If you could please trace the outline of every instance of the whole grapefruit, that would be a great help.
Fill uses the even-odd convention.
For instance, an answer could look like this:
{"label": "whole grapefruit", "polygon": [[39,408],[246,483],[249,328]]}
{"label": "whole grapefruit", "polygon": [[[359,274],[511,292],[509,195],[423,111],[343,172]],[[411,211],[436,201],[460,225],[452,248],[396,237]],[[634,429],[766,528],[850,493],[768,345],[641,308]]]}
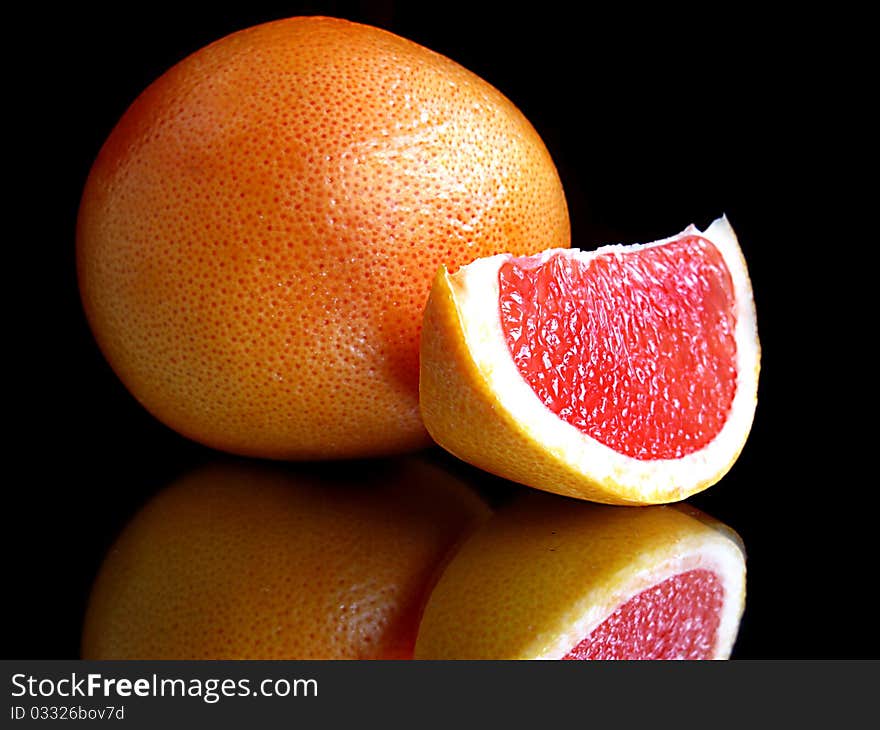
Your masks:
{"label": "whole grapefruit", "polygon": [[520,111],[495,88],[448,58],[380,29],[331,18],[301,17],[271,22],[234,33],[192,54],[152,83],[127,110],[99,152],[83,191],[77,233],[78,276],[86,315],[101,350],[128,389],[157,418],[191,439],[233,453],[283,459],[346,458],[403,452],[429,443],[418,406],[418,360],[421,317],[434,274],[441,264],[453,269],[498,251],[521,255],[570,244],[569,218],[561,183],[545,145]]}

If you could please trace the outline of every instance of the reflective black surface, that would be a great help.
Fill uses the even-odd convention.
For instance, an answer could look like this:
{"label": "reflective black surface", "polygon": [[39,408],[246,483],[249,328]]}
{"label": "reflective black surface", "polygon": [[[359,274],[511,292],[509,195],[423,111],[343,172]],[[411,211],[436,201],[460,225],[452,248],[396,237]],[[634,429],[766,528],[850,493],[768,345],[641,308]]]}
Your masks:
{"label": "reflective black surface", "polygon": [[[74,269],[74,229],[79,196],[94,155],[122,112],[149,82],[182,57],[226,33],[265,20],[304,13],[338,15],[379,25],[452,57],[497,87],[519,106],[543,137],[560,171],[570,207],[574,245],[587,249],[608,241],[649,241],[727,213],[738,233],[755,289],[763,362],[756,422],[742,456],[724,481],[690,501],[741,533],[748,552],[748,599],[734,658],[877,657],[880,650],[871,602],[864,590],[876,577],[874,453],[859,436],[871,432],[866,344],[847,331],[852,263],[838,261],[851,241],[827,232],[834,197],[845,181],[827,168],[842,140],[827,127],[822,48],[804,47],[794,28],[757,15],[729,13],[722,18],[675,14],[666,6],[640,16],[631,11],[585,10],[585,20],[572,18],[563,3],[543,3],[528,15],[462,2],[435,4],[382,2],[248,3],[248,9],[220,4],[150,5],[148,10],[80,8],[8,21],[17,40],[10,84],[14,99],[6,111],[15,128],[5,136],[10,160],[5,233],[8,340],[4,349],[11,401],[5,478],[7,658],[75,658],[87,595],[104,554],[125,522],[157,491],[187,470],[216,456],[156,423],[123,388],[97,351],[81,312]],[[486,491],[503,500],[506,485],[485,476]],[[437,453],[450,469],[468,469]],[[851,406],[865,419],[852,421]]]}

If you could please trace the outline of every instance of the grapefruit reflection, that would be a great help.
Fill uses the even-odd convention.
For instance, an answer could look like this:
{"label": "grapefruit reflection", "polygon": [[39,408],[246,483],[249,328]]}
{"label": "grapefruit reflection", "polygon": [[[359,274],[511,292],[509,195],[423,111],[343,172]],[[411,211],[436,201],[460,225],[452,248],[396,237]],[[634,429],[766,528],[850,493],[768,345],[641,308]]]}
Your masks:
{"label": "grapefruit reflection", "polygon": [[94,585],[83,629],[82,656],[86,659],[380,659],[411,658],[419,619],[427,592],[450,553],[470,531],[490,514],[487,505],[473,490],[430,462],[414,457],[393,461],[300,467],[246,463],[213,464],[197,470],[160,492],[129,522],[107,556]]}

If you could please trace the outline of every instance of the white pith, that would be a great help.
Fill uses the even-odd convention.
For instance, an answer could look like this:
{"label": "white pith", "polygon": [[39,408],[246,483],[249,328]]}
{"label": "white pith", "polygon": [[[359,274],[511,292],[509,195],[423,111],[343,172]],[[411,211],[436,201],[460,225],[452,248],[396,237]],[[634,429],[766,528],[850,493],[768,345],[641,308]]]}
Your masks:
{"label": "white pith", "polygon": [[[570,629],[537,652],[536,659],[561,659],[587,637],[619,607],[645,590],[686,571],[697,569],[706,569],[716,574],[722,583],[723,598],[715,644],[708,658],[725,659],[729,657],[736,638],[745,598],[745,563],[743,554],[739,547],[726,537],[719,535],[711,538],[704,537],[641,554],[636,565],[629,565],[584,596],[565,623]],[[615,590],[606,592],[606,585],[615,585]]]}
{"label": "white pith", "polygon": [[681,500],[698,489],[718,480],[734,461],[742,447],[751,427],[757,395],[759,351],[754,303],[746,266],[735,234],[726,217],[720,217],[703,232],[692,225],[677,235],[647,244],[606,246],[594,251],[581,251],[577,249],[551,249],[533,258],[542,262],[556,255],[573,258],[585,263],[600,255],[627,253],[645,248],[662,246],[685,236],[700,235],[712,242],[721,254],[732,278],[737,308],[735,330],[737,382],[734,398],[726,421],[720,432],[706,447],[678,459],[639,460],[611,449],[560,418],[542,403],[517,368],[512,357],[499,357],[499,353],[509,353],[500,319],[498,270],[502,264],[514,257],[504,254],[480,259],[464,267],[449,278],[469,352],[489,391],[494,394],[499,408],[505,410],[526,436],[545,447],[549,455],[596,482],[606,485],[622,498],[637,502]]}

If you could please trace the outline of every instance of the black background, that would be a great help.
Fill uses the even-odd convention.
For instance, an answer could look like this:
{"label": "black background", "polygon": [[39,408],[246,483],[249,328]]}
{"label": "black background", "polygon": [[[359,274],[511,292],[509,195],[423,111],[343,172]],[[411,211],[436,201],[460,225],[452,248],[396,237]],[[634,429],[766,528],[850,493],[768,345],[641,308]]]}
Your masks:
{"label": "black background", "polygon": [[845,329],[851,260],[838,272],[849,235],[842,222],[829,234],[835,194],[846,181],[836,167],[849,140],[828,127],[843,109],[828,39],[841,32],[824,18],[788,17],[783,21],[741,8],[686,13],[665,2],[648,11],[622,3],[616,11],[547,1],[518,12],[511,5],[454,1],[438,4],[391,2],[248,2],[91,6],[8,19],[7,113],[15,131],[7,133],[6,279],[9,387],[5,528],[8,658],[77,658],[81,621],[92,580],[113,537],[151,494],[193,466],[216,455],[178,436],[148,415],[124,389],[98,353],[80,309],[74,267],[74,227],[81,189],[99,147],[135,96],[172,64],[209,42],[253,23],[300,14],[328,14],[379,25],[449,56],[495,85],[525,113],[545,141],[563,179],[572,219],[573,245],[587,249],[608,241],[650,241],[726,213],[740,236],[755,292],[764,361],[754,430],[740,459],[723,482],[690,501],[740,532],[749,554],[749,595],[734,658],[851,658],[880,656],[873,606],[865,591],[877,580],[873,506],[876,479],[857,466],[872,455],[858,437],[872,428],[843,415],[850,404],[868,417],[870,391],[859,384],[871,360],[864,341],[873,328],[862,314],[862,338],[853,340]]}

